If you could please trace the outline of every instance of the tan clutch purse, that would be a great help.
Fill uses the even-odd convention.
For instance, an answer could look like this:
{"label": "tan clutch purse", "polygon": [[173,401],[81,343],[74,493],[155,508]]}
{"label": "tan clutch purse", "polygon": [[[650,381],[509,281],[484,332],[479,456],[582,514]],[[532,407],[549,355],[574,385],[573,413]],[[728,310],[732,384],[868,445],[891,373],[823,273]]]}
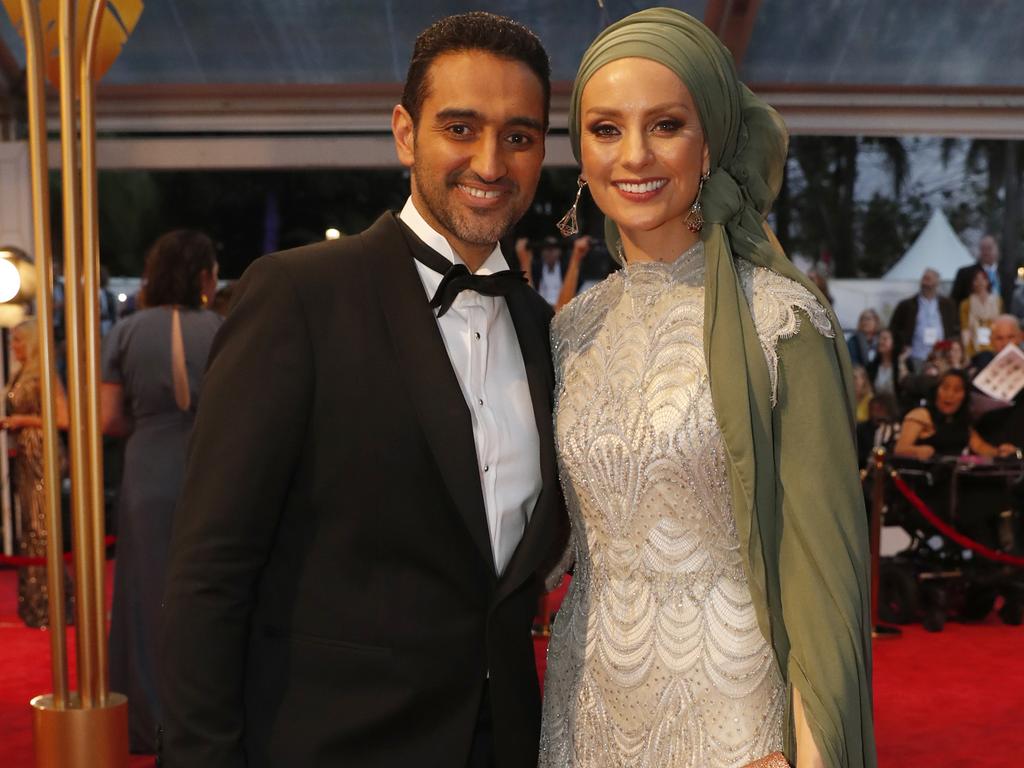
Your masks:
{"label": "tan clutch purse", "polygon": [[791,767],[782,752],[774,752],[766,756],[748,764],[745,768],[791,768]]}

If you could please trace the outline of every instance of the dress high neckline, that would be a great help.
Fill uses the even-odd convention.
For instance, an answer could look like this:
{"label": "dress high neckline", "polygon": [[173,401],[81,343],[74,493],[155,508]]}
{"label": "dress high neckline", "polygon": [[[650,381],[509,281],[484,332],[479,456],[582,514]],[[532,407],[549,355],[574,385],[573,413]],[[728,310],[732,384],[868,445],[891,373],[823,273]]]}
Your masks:
{"label": "dress high neckline", "polygon": [[622,270],[628,282],[640,281],[645,284],[649,278],[658,282],[666,280],[674,282],[685,280],[705,265],[705,258],[703,258],[703,243],[699,241],[685,250],[673,261],[628,261]]}
{"label": "dress high neckline", "polygon": [[699,241],[684,251],[674,260],[670,262],[660,261],[648,261],[626,262],[623,271],[627,278],[644,275],[657,275],[669,278],[684,278],[691,275],[704,265],[704,257],[703,242]]}

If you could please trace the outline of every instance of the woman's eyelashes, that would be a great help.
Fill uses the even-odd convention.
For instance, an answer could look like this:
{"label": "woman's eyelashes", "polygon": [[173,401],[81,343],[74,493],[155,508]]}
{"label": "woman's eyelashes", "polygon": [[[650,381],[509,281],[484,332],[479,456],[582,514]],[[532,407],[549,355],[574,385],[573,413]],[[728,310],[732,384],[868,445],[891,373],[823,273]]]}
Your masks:
{"label": "woman's eyelashes", "polygon": [[[661,135],[673,135],[677,133],[684,127],[684,123],[676,118],[659,118],[651,123],[647,129],[650,133]],[[621,131],[617,125],[607,122],[597,122],[588,127],[589,132],[599,138],[611,138],[620,135]]]}
{"label": "woman's eyelashes", "polygon": [[617,127],[613,124],[605,122],[601,122],[590,125],[589,129],[590,133],[599,138],[610,137],[618,135],[619,131]]}

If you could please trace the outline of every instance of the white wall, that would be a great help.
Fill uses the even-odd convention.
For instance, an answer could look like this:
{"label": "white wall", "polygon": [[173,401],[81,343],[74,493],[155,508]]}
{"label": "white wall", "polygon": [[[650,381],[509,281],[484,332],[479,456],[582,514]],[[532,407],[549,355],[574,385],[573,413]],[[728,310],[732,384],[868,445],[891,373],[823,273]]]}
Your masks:
{"label": "white wall", "polygon": [[0,142],[0,246],[7,245],[17,246],[32,255],[31,187],[28,156],[28,146],[26,142]]}

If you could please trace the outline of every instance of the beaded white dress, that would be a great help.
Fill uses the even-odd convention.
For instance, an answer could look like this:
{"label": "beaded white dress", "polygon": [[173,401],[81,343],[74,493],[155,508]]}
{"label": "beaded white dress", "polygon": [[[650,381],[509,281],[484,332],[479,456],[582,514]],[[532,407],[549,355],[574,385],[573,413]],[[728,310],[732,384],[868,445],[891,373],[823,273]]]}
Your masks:
{"label": "beaded white dress", "polygon": [[[739,548],[726,471],[726,451],[713,408],[703,347],[704,293],[704,247],[699,243],[670,264],[633,263],[575,299],[553,321],[552,338],[557,380],[555,418],[560,470],[572,526],[570,553],[575,559],[574,579],[555,621],[548,652],[540,755],[541,768],[734,768],[781,748],[786,695],[774,654],[758,627]],[[775,386],[777,343],[797,332],[802,317],[809,318],[820,332],[832,335],[826,313],[805,288],[773,272],[736,261]]]}

